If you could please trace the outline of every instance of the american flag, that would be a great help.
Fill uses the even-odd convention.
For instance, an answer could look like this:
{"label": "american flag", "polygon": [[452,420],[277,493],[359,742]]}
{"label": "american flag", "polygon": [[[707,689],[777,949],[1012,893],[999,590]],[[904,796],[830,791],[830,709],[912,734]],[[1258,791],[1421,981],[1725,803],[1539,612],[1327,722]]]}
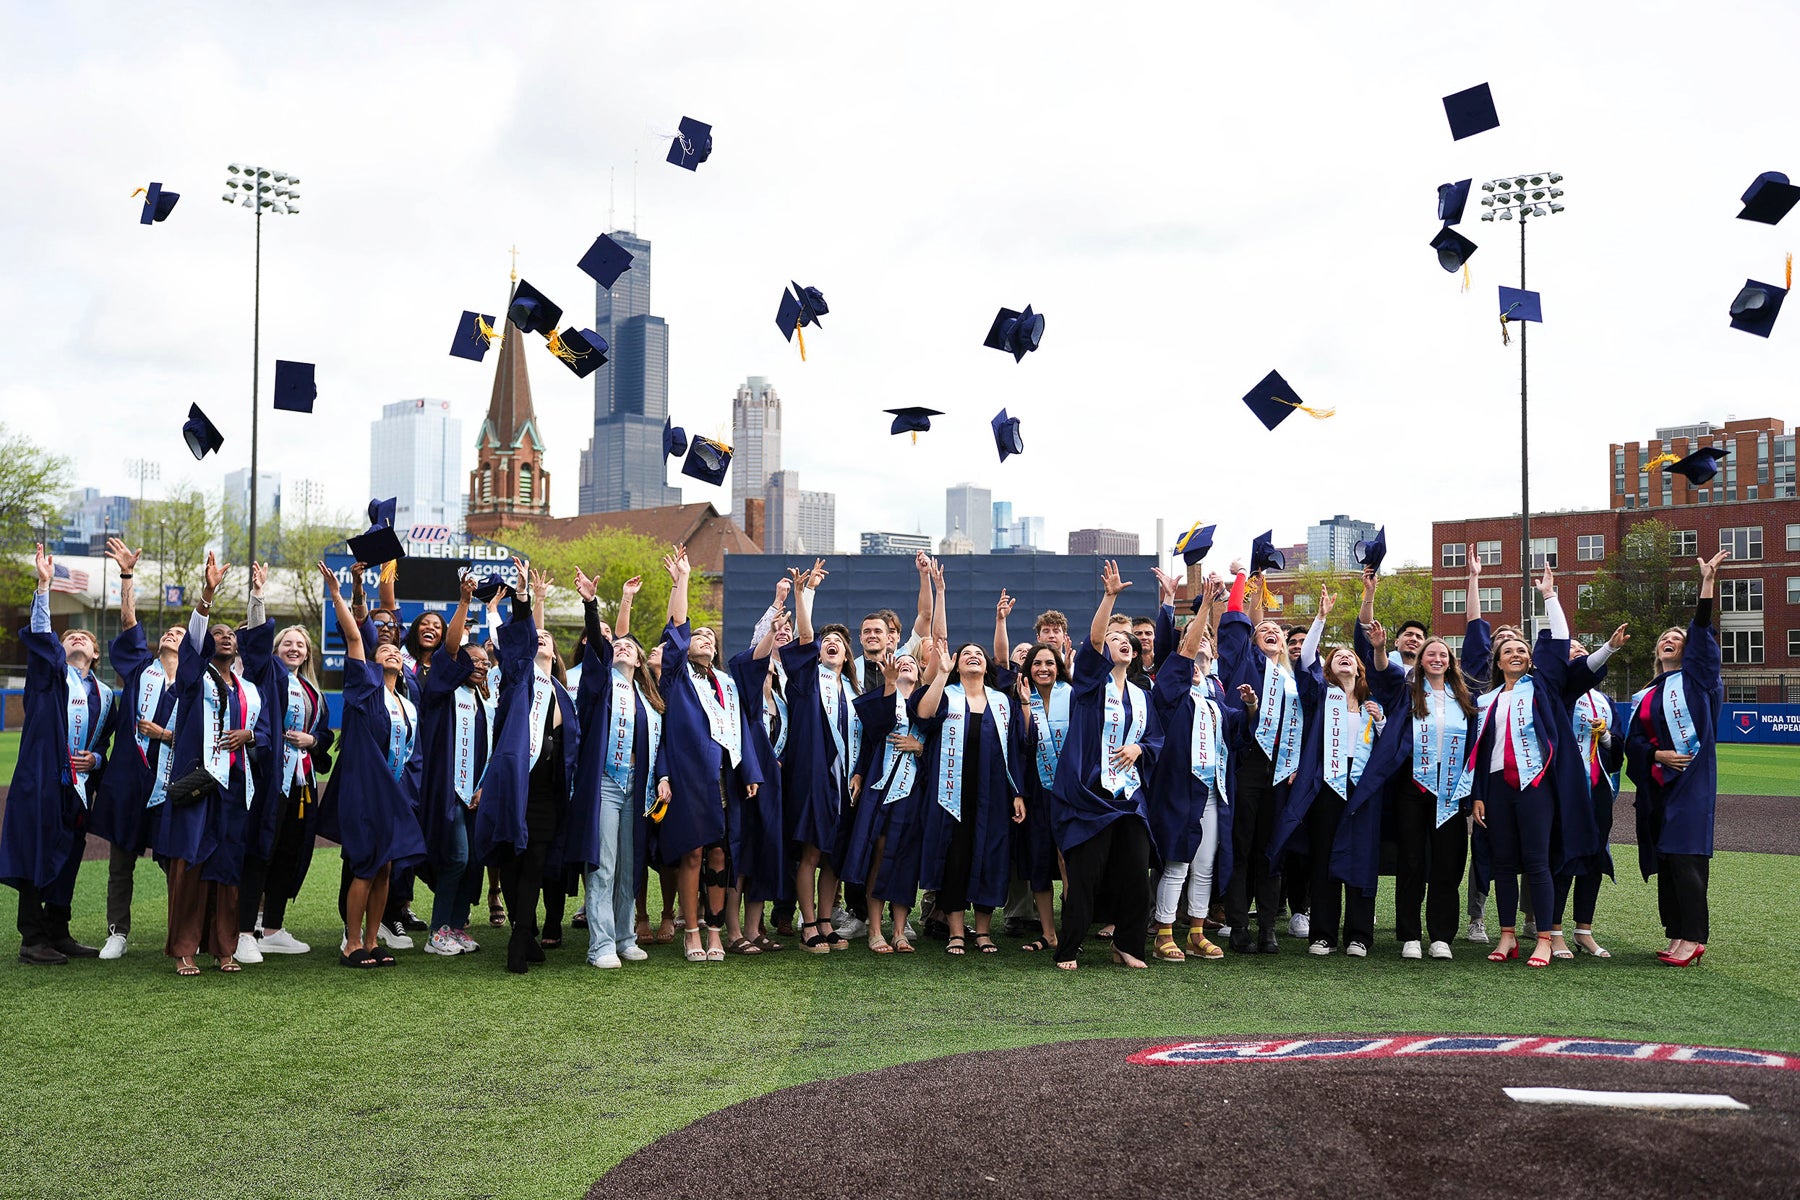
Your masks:
{"label": "american flag", "polygon": [[59,563],[54,565],[50,590],[74,593],[85,593],[89,585],[89,577],[85,571],[78,569],[71,569]]}

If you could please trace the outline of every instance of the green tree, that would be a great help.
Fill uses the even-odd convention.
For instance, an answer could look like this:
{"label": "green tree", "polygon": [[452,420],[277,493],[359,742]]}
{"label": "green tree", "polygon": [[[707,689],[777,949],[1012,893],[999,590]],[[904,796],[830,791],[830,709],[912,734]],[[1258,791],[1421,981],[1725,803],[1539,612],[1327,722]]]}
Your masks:
{"label": "green tree", "polygon": [[[1332,615],[1327,624],[1323,645],[1353,645],[1353,628],[1360,610],[1362,591],[1362,573],[1338,568],[1305,566],[1292,576],[1293,600],[1277,618],[1289,624],[1308,625],[1315,614],[1321,587],[1329,589],[1335,599]],[[1432,630],[1432,582],[1430,569],[1409,564],[1397,571],[1379,576],[1374,613],[1387,632],[1390,644],[1400,625],[1407,619],[1419,620]]]}
{"label": "green tree", "polygon": [[[343,541],[347,531],[361,531],[357,519],[339,510],[331,510],[307,500],[292,504],[284,504],[283,511],[267,530],[267,546],[271,552],[271,591],[282,596],[284,612],[289,606],[307,630],[321,629],[324,599],[316,564],[325,557],[326,549]],[[259,543],[265,534],[259,528]]]}
{"label": "green tree", "polygon": [[[212,502],[188,480],[173,483],[162,498],[135,505],[125,539],[130,546],[144,550],[145,559],[158,563],[157,586],[180,586],[187,589],[189,603],[199,589],[206,550],[218,527],[218,505]],[[158,595],[140,586],[140,605],[146,612],[157,603]],[[228,584],[220,594],[222,619],[228,615],[224,610],[234,589]],[[243,608],[241,595],[237,607]]]}
{"label": "green tree", "polygon": [[1661,520],[1647,519],[1631,527],[1577,598],[1577,608],[1598,637],[1605,637],[1620,624],[1628,624],[1633,638],[1610,659],[1609,689],[1617,693],[1627,693],[1654,677],[1654,641],[1664,628],[1687,625],[1697,593],[1695,574],[1683,569],[1690,564],[1674,559],[1670,527]]}
{"label": "green tree", "polygon": [[[45,537],[48,530],[60,531],[62,502],[70,484],[72,468],[68,457],[52,454],[24,436],[12,433],[0,422],[0,605],[22,605],[27,603],[36,581],[28,558],[35,543]],[[0,641],[8,635],[0,629]]]}
{"label": "green tree", "polygon": [[[499,538],[555,581],[546,611],[546,622],[563,648],[572,645],[582,626],[581,606],[574,590],[574,568],[578,566],[597,581],[597,595],[602,617],[612,623],[624,581],[641,575],[644,586],[633,602],[632,632],[641,640],[652,643],[660,631],[666,615],[670,584],[661,559],[672,548],[650,537],[621,530],[599,530],[566,541],[540,534],[533,526],[505,530]],[[717,578],[696,572],[690,580],[690,625],[717,625],[720,613],[710,599]]]}

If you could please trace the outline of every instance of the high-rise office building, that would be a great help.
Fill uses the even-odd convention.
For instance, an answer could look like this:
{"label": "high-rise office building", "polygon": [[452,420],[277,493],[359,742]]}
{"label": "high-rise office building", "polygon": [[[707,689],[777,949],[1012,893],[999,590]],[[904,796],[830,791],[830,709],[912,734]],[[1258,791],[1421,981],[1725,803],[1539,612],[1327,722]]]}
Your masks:
{"label": "high-rise office building", "polygon": [[860,552],[865,555],[914,555],[919,552],[931,553],[933,544],[930,536],[922,533],[906,533],[879,531],[865,531],[860,534]]}
{"label": "high-rise office building", "polygon": [[1333,568],[1339,570],[1357,571],[1361,569],[1354,556],[1354,546],[1357,541],[1374,538],[1378,526],[1369,522],[1351,519],[1346,514],[1338,514],[1308,527],[1306,562],[1311,569]]}
{"label": "high-rise office building", "polygon": [[370,497],[397,499],[395,527],[403,532],[415,525],[446,526],[460,531],[464,508],[464,482],[461,421],[451,415],[448,401],[421,398],[384,404],[380,417],[371,423]]}
{"label": "high-rise office building", "polygon": [[992,505],[992,542],[991,549],[998,550],[1012,546],[1013,506],[1011,501],[995,501]]}
{"label": "high-rise office building", "polygon": [[1068,536],[1068,555],[1099,555],[1109,557],[1139,554],[1139,535],[1134,532],[1124,532],[1106,528],[1091,528],[1072,531]]}
{"label": "high-rise office building", "polygon": [[732,512],[741,519],[745,511],[745,499],[765,498],[770,476],[781,469],[781,403],[778,395],[766,378],[751,376],[739,387],[732,404]]}
{"label": "high-rise office building", "polygon": [[771,553],[796,553],[827,554],[835,552],[835,497],[834,493],[800,490],[798,471],[782,470],[771,475],[767,488],[765,550]]}
{"label": "high-rise office building", "polygon": [[835,494],[823,491],[801,491],[799,499],[799,530],[802,550],[818,555],[835,553]]}
{"label": "high-rise office building", "polygon": [[610,344],[610,361],[595,374],[595,414],[593,438],[580,457],[579,512],[624,511],[680,504],[681,490],[668,485],[662,446],[663,425],[668,413],[669,330],[662,318],[651,315],[651,243],[631,233],[616,229],[609,235],[633,255],[633,262],[610,289],[597,288],[595,329]]}
{"label": "high-rise office building", "polygon": [[1016,549],[1042,550],[1045,537],[1045,519],[1040,516],[1020,516],[1011,521],[1009,540],[1010,546]]}
{"label": "high-rise office building", "polygon": [[130,522],[135,501],[130,497],[121,495],[103,496],[96,488],[80,488],[69,492],[64,512],[60,540],[49,544],[47,548],[55,555],[90,556],[104,553],[106,536],[123,536]]}
{"label": "high-rise office building", "polygon": [[946,489],[946,511],[945,534],[947,538],[966,538],[973,546],[973,553],[984,554],[990,552],[993,544],[994,513],[991,490],[964,482]]}

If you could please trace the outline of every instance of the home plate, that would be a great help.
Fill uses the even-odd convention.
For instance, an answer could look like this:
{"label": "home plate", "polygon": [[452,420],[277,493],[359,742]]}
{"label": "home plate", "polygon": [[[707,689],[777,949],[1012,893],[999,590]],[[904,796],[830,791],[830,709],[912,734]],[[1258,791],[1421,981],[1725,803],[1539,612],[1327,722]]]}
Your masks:
{"label": "home plate", "polygon": [[1746,1110],[1750,1107],[1727,1095],[1666,1092],[1604,1091],[1573,1088],[1549,1087],[1505,1087],[1503,1092],[1512,1099],[1522,1103],[1661,1110]]}

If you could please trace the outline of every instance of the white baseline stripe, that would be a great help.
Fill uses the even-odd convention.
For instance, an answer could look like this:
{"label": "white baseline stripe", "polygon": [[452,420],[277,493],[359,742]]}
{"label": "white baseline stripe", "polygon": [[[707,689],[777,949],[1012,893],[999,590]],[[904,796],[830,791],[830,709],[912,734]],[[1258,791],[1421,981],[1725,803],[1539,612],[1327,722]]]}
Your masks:
{"label": "white baseline stripe", "polygon": [[1528,1103],[1667,1110],[1697,1109],[1746,1110],[1750,1107],[1726,1095],[1659,1092],[1620,1092],[1551,1087],[1509,1087],[1503,1089],[1506,1095],[1518,1102]]}

